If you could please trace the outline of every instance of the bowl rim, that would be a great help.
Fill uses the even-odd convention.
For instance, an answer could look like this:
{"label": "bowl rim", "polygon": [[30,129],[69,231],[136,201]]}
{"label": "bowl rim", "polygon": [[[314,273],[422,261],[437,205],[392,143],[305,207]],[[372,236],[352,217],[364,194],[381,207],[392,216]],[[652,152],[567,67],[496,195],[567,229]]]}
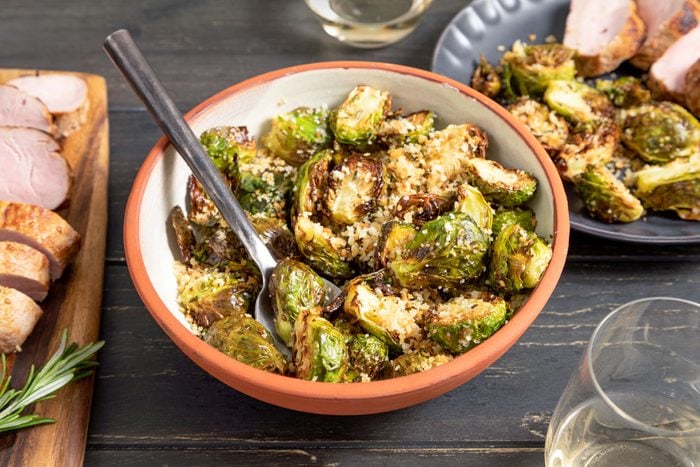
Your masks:
{"label": "bowl rim", "polygon": [[[210,346],[181,324],[160,298],[146,271],[139,240],[140,212],[146,185],[155,166],[169,144],[167,137],[162,136],[149,152],[134,180],[125,210],[123,239],[127,266],[136,290],[152,317],[180,349],[205,370],[226,384],[249,395],[280,406],[318,413],[371,413],[413,405],[416,395],[436,386],[437,381],[444,390],[435,391],[426,399],[435,397],[467,381],[503,355],[527,329],[544,307],[554,289],[563,270],[569,241],[569,221],[566,195],[559,175],[553,163],[543,148],[521,123],[497,103],[462,83],[432,72],[406,66],[379,62],[357,61],[328,61],[287,67],[255,76],[233,85],[211,96],[185,114],[185,119],[191,123],[210,107],[217,105],[240,92],[285,76],[311,71],[333,69],[372,69],[416,77],[437,84],[446,85],[475,100],[506,122],[523,140],[536,156],[545,173],[552,191],[553,207],[552,259],[541,281],[515,315],[489,339],[448,363],[421,373],[380,381],[340,384],[308,381],[269,373],[241,363]],[[336,404],[340,402],[376,402],[370,406],[338,410]],[[300,400],[310,400],[331,402],[331,408],[327,410],[322,406],[309,407]],[[393,404],[388,402],[398,396],[402,400]]]}

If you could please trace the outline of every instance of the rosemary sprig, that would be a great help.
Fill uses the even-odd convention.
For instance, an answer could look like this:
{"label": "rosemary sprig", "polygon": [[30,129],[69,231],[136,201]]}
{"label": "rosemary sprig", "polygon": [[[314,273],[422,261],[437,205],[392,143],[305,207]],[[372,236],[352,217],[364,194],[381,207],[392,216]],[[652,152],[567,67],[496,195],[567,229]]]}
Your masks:
{"label": "rosemary sprig", "polygon": [[28,406],[37,402],[53,398],[57,391],[72,381],[78,380],[90,375],[98,363],[88,359],[104,345],[104,341],[93,343],[80,347],[75,343],[67,344],[68,338],[68,331],[64,330],[57,350],[43,367],[38,371],[32,366],[24,386],[18,390],[9,388],[11,377],[7,374],[6,357],[2,355],[2,369],[0,375],[0,432],[16,430],[41,424],[54,423],[53,419],[41,417],[35,414],[21,415]]}

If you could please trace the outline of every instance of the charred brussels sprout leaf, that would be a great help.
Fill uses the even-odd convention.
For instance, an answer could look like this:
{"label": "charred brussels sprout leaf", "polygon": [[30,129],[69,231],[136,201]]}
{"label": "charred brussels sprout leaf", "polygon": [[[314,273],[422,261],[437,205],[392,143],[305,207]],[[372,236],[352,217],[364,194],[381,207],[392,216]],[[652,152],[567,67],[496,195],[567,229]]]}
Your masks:
{"label": "charred brussels sprout leaf", "polygon": [[352,275],[352,269],[346,260],[348,254],[345,241],[337,236],[329,229],[305,216],[298,216],[294,228],[294,232],[298,247],[301,253],[312,267],[327,276],[338,278],[346,278]]}
{"label": "charred brussels sprout leaf", "polygon": [[391,109],[391,96],[386,92],[367,86],[361,85],[354,88],[344,102],[331,114],[330,125],[336,139],[339,143],[362,147],[374,142],[386,116]]}
{"label": "charred brussels sprout leaf", "polygon": [[525,125],[540,143],[548,152],[552,153],[560,150],[568,138],[569,132],[569,126],[564,118],[537,101],[528,97],[522,97],[508,107],[509,112]]}
{"label": "charred brussels sprout leaf", "polygon": [[363,219],[366,215],[374,210],[384,185],[384,169],[381,161],[366,155],[352,154],[346,158],[331,171],[328,177],[328,190],[324,197],[325,207],[329,215],[338,225],[350,225]]}
{"label": "charred brussels sprout leaf", "polygon": [[314,108],[300,107],[290,112],[276,116],[272,121],[272,128],[262,139],[263,144],[275,155],[293,165],[298,166],[305,162],[308,158],[319,150],[326,148],[332,143],[332,136],[329,127],[329,111],[324,108]]}
{"label": "charred brussels sprout leaf", "polygon": [[530,208],[521,208],[507,208],[498,210],[495,214],[494,217],[492,229],[492,235],[495,237],[507,226],[516,224],[521,226],[523,229],[534,232],[537,224],[535,214]]}
{"label": "charred brussels sprout leaf", "polygon": [[620,115],[620,124],[623,129],[622,138],[623,143],[638,154],[641,158],[651,163],[666,163],[676,158],[687,157],[697,152],[700,144],[700,124],[695,117],[679,105],[668,102],[660,102],[641,105],[623,110]]}
{"label": "charred brussels sprout leaf", "polygon": [[574,58],[575,51],[559,44],[524,45],[517,40],[513,45],[512,50],[504,54],[503,59],[504,64],[508,67],[510,78],[509,84],[513,91],[519,95],[541,95],[545,90],[550,82],[556,80],[573,80],[576,73]]}
{"label": "charred brussels sprout leaf", "polygon": [[389,360],[389,351],[387,345],[379,339],[369,334],[360,334],[352,337],[348,345],[350,367],[351,373],[355,374],[360,381],[376,379],[383,370]]}
{"label": "charred brussels sprout leaf", "polygon": [[471,159],[468,165],[469,174],[471,181],[485,197],[507,207],[523,204],[533,196],[537,187],[537,180],[532,176],[521,170],[505,168],[495,161],[486,159]]}
{"label": "charred brussels sprout leaf", "polygon": [[375,255],[375,266],[383,268],[390,262],[401,257],[405,246],[415,237],[417,232],[413,225],[396,221],[389,221],[384,224],[377,245]]}
{"label": "charred brussels sprout leaf", "polygon": [[214,164],[221,173],[228,177],[236,178],[238,174],[237,169],[238,163],[243,162],[250,162],[255,159],[256,151],[256,145],[254,140],[249,137],[246,127],[224,126],[208,129],[200,135],[200,141]]}
{"label": "charred brussels sprout leaf", "polygon": [[448,213],[423,225],[412,241],[407,244],[401,258],[390,262],[388,267],[401,285],[413,289],[429,287],[436,287],[450,289],[458,287],[479,277],[485,269],[485,261],[490,241],[489,233],[484,232],[470,216],[460,213]]}
{"label": "charred brussels sprout leaf", "polygon": [[615,80],[596,80],[596,88],[600,91],[604,92],[615,106],[625,108],[642,104],[651,101],[651,93],[641,82],[638,78],[628,76],[619,78]]}
{"label": "charred brussels sprout leaf", "polygon": [[602,121],[598,123],[581,124],[575,127],[561,151],[553,159],[563,180],[572,181],[585,170],[588,165],[604,165],[611,161],[612,157],[619,145],[620,137],[620,129],[614,122]]}
{"label": "charred brussels sprout leaf", "polygon": [[475,292],[468,295],[455,297],[436,307],[429,316],[425,327],[429,338],[440,344],[447,350],[454,354],[461,354],[480,343],[497,331],[505,322],[507,310],[506,302],[501,298],[485,292]]}
{"label": "charred brussels sprout leaf", "polygon": [[439,346],[428,341],[425,341],[415,349],[390,361],[385,368],[383,375],[386,378],[393,378],[417,373],[437,367],[453,360],[453,356],[438,347]]}
{"label": "charred brussels sprout leaf", "polygon": [[490,232],[492,228],[493,218],[493,210],[482,194],[479,190],[467,184],[461,184],[457,190],[457,200],[454,207],[454,211],[469,215],[476,223],[480,228],[486,232]]}
{"label": "charred brussels sprout leaf", "polygon": [[661,211],[668,210],[675,211],[681,219],[700,221],[700,154],[697,153],[689,159],[678,159],[664,165],[645,168],[637,173],[637,188],[636,195],[640,197],[646,206],[652,209]]}
{"label": "charred brussels sprout leaf", "polygon": [[484,54],[481,54],[480,61],[471,78],[471,87],[493,99],[499,95],[502,89],[502,82],[500,76],[493,66],[489,63]]}
{"label": "charred brussels sprout leaf", "polygon": [[434,128],[435,114],[430,111],[419,111],[403,117],[390,118],[384,121],[378,133],[379,140],[387,146],[392,146],[418,143],[427,138]]}
{"label": "charred brussels sprout leaf", "polygon": [[494,240],[489,273],[489,278],[492,288],[504,292],[517,292],[523,289],[534,288],[539,282],[550,261],[552,254],[551,247],[534,233],[527,231],[515,223],[503,229]]}
{"label": "charred brussels sprout leaf", "polygon": [[229,316],[212,324],[204,337],[205,341],[223,353],[241,362],[264,371],[281,374],[285,374],[287,370],[287,362],[285,357],[275,348],[273,339],[264,326],[250,316],[235,317]]}
{"label": "charred brussels sprout leaf", "polygon": [[287,226],[286,222],[280,219],[260,216],[254,216],[249,218],[259,236],[270,250],[276,260],[281,260],[287,258],[293,258],[299,256],[299,251],[294,236]]}
{"label": "charred brussels sprout leaf", "polygon": [[327,297],[325,282],[310,267],[303,263],[292,259],[287,259],[279,262],[271,274],[269,289],[275,314],[275,327],[278,335],[287,346],[291,347],[293,340],[294,324],[300,312],[304,310],[310,310],[324,305]]}
{"label": "charred brussels sprout leaf", "polygon": [[583,201],[589,213],[593,216],[607,223],[622,222],[632,222],[639,219],[644,213],[644,209],[641,203],[614,174],[602,166],[596,166],[590,165],[585,171],[576,178],[576,190]]}
{"label": "charred brussels sprout leaf", "polygon": [[309,214],[316,214],[322,196],[327,189],[328,175],[334,154],[332,150],[325,150],[315,154],[299,168],[295,182],[294,193],[295,196],[294,209],[296,215]]}
{"label": "charred brussels sprout leaf", "polygon": [[444,196],[436,195],[428,193],[417,193],[415,194],[402,196],[399,200],[393,212],[393,216],[404,221],[412,223],[418,227],[422,226],[426,222],[433,220],[442,214],[450,210],[452,206],[451,198]]}
{"label": "charred brussels sprout leaf", "polygon": [[176,242],[182,258],[183,262],[189,262],[192,256],[196,244],[193,230],[179,205],[172,209],[170,216],[170,220],[175,236]]}
{"label": "charred brussels sprout leaf", "polygon": [[293,351],[297,377],[306,380],[328,382],[340,382],[344,380],[348,365],[348,353],[344,335],[327,320],[308,311],[302,311],[297,318],[294,328],[294,338]]}
{"label": "charred brussels sprout leaf", "polygon": [[574,80],[566,81],[556,80],[550,82],[544,94],[544,100],[550,108],[574,123],[594,122],[603,119],[611,119],[615,116],[612,104],[606,94],[586,84]]}

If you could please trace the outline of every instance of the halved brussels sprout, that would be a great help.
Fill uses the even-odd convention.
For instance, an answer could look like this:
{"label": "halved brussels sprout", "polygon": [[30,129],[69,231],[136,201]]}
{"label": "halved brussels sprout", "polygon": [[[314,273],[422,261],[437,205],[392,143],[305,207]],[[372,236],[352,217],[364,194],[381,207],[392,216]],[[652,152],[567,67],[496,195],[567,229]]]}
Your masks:
{"label": "halved brussels sprout", "polygon": [[608,223],[621,222],[634,222],[643,216],[645,212],[641,203],[616,176],[603,166],[589,165],[583,173],[576,177],[575,185],[577,191],[588,211],[592,216]]}
{"label": "halved brussels sprout", "polygon": [[242,126],[238,127],[234,126],[222,126],[209,129],[203,132],[200,136],[200,141],[218,170],[227,177],[233,178],[237,178],[237,168],[239,163],[247,163],[253,161],[256,155],[256,145],[255,140],[250,138],[246,127]]}
{"label": "halved brussels sprout", "polygon": [[457,190],[457,200],[454,206],[454,211],[469,215],[476,223],[480,228],[486,232],[491,232],[493,221],[493,210],[480,191],[468,184],[461,184]]}
{"label": "halved brussels sprout", "polygon": [[540,281],[552,257],[551,247],[542,239],[532,232],[527,231],[517,224],[513,224],[504,228],[494,240],[489,271],[489,280],[492,287],[497,290],[504,292],[517,292],[523,289],[534,288]]}
{"label": "halved brussels sprout", "polygon": [[499,329],[505,322],[507,311],[507,306],[504,299],[486,292],[473,292],[469,294],[457,296],[437,306],[430,314],[425,325],[428,337],[441,345],[452,354],[461,354],[482,342]]}
{"label": "halved brussels sprout", "polygon": [[517,224],[526,230],[534,232],[537,224],[535,213],[530,209],[526,207],[518,207],[514,208],[510,208],[500,209],[495,212],[492,229],[492,234],[494,238],[506,227],[510,225]]}
{"label": "halved brussels sprout", "polygon": [[651,92],[641,82],[638,78],[627,76],[612,80],[596,80],[596,88],[606,94],[615,106],[624,108],[639,105],[651,101]]}
{"label": "halved brussels sprout", "polygon": [[331,171],[328,177],[328,189],[324,196],[325,208],[332,220],[341,225],[350,225],[360,221],[369,213],[374,210],[381,195],[384,185],[384,169],[381,161],[368,155],[356,153],[347,157]]}
{"label": "halved brussels sprout", "polygon": [[294,189],[295,202],[293,206],[295,211],[292,215],[314,214],[317,212],[321,199],[327,188],[328,176],[329,170],[334,157],[334,153],[331,149],[318,152],[314,155],[299,168],[296,179]]}
{"label": "halved brussels sprout", "polygon": [[[188,192],[190,204],[188,219],[192,223],[197,225],[210,227],[223,222],[223,219],[218,210],[204,190],[203,186],[192,175],[188,179]],[[224,177],[225,181],[234,192],[237,185],[237,178],[233,179]]]}
{"label": "halved brussels sprout", "polygon": [[181,255],[182,261],[186,263],[190,261],[194,251],[196,243],[193,230],[181,208],[177,206],[171,210],[170,217],[170,222],[174,232],[177,245]]}
{"label": "halved brussels sprout", "polygon": [[280,339],[288,346],[292,347],[294,324],[300,312],[304,310],[311,310],[324,305],[327,298],[327,293],[324,281],[308,266],[302,262],[291,259],[286,259],[279,262],[271,274],[269,290],[275,315],[275,328]]}
{"label": "halved brussels sprout", "polygon": [[276,116],[272,121],[272,127],[268,133],[262,137],[262,142],[274,155],[279,157],[291,164],[296,166],[300,165],[319,150],[329,147],[332,141],[332,136],[329,126],[329,111],[325,108],[317,108],[299,107],[290,112]]}
{"label": "halved brussels sprout", "polygon": [[665,163],[677,158],[688,157],[697,152],[700,144],[700,124],[696,118],[681,106],[670,102],[654,102],[622,110],[620,114],[620,124],[623,129],[622,136],[622,142],[649,163]]}
{"label": "halved brussels sprout", "polygon": [[509,85],[512,90],[520,95],[541,95],[545,90],[550,82],[556,80],[571,80],[575,79],[576,69],[574,59],[575,51],[560,44],[549,44],[525,45],[517,40],[513,45],[511,51],[505,53],[502,60],[509,76]]}
{"label": "halved brussels sprout", "polygon": [[[199,230],[200,237],[193,250],[192,255],[198,264],[220,267],[231,269],[233,264],[241,264],[241,261],[247,261],[249,256],[236,236],[228,226],[215,225],[211,227],[201,227]],[[253,268],[257,275],[257,268]]]}
{"label": "halved brussels sprout", "polygon": [[[250,214],[259,214],[280,219],[286,219],[286,202],[287,194],[292,190],[292,182],[287,173],[281,172],[275,173],[272,177],[263,177],[247,172],[241,170],[238,187],[236,191],[236,196],[242,208]],[[267,181],[268,178],[272,179]]]}
{"label": "halved brussels sprout", "polygon": [[379,140],[387,146],[397,146],[418,143],[429,136],[434,129],[435,113],[426,110],[413,113],[403,117],[398,117],[390,118],[384,121],[378,133]]}
{"label": "halved brussels sprout", "polygon": [[204,336],[205,341],[223,353],[241,362],[264,371],[281,374],[287,373],[288,362],[283,354],[276,348],[272,337],[262,324],[246,314],[245,316],[229,316],[213,323]]}
{"label": "halved brussels sprout", "polygon": [[490,242],[490,234],[481,229],[469,215],[458,213],[447,213],[423,225],[413,240],[406,245],[402,257],[389,262],[388,267],[401,286],[413,289],[432,287],[447,289],[457,288],[468,282],[475,280],[484,272],[486,257]]}
{"label": "halved brussels sprout", "polygon": [[484,54],[481,54],[480,61],[473,74],[471,80],[471,87],[489,97],[493,99],[499,95],[502,89],[502,82],[500,76],[493,66],[489,63]]}
{"label": "halved brussels sprout", "polygon": [[313,221],[305,215],[297,217],[294,227],[294,232],[297,244],[301,253],[313,268],[325,275],[337,278],[345,278],[352,275],[352,269],[346,259],[350,255],[346,250],[346,241],[336,235],[329,229],[320,224]]}
{"label": "halved brussels sprout", "polygon": [[415,238],[417,232],[414,225],[397,221],[390,221],[383,224],[381,233],[377,245],[375,253],[375,267],[380,268],[385,267],[388,263],[401,257],[405,246]]}
{"label": "halved brussels sprout", "polygon": [[450,197],[431,194],[429,193],[417,193],[415,194],[402,196],[398,201],[393,213],[394,217],[406,222],[410,222],[419,227],[426,222],[433,220],[445,212],[451,210],[452,204]]}
{"label": "halved brussels sprout", "polygon": [[293,258],[299,256],[299,252],[294,235],[289,229],[285,221],[281,219],[261,216],[250,216],[249,219],[259,236],[270,250],[276,260],[281,260],[287,258]]}
{"label": "halved brussels sprout", "polygon": [[485,197],[507,207],[523,204],[533,196],[537,187],[537,179],[522,170],[505,168],[497,162],[492,160],[475,158],[468,161],[468,170],[471,181]]}
{"label": "halved brussels sprout", "polygon": [[343,103],[331,114],[330,125],[336,139],[339,143],[362,147],[373,143],[382,124],[391,108],[391,97],[388,92],[376,89],[369,86],[361,85],[354,88]]}
{"label": "halved brussels sprout", "polygon": [[564,118],[548,108],[548,107],[529,97],[522,97],[507,107],[510,113],[525,125],[540,143],[550,154],[560,150],[567,140],[569,133],[569,126]]}
{"label": "halved brussels sprout", "polygon": [[614,119],[614,109],[612,103],[605,93],[583,83],[573,80],[568,81],[554,80],[549,83],[544,94],[544,100],[550,108],[574,123],[596,122],[602,119]]}
{"label": "halved brussels sprout", "polygon": [[575,127],[561,151],[554,157],[554,161],[561,176],[564,180],[573,182],[577,176],[581,174],[588,165],[604,165],[611,161],[612,157],[619,145],[620,137],[620,128],[613,122],[605,120],[596,124],[592,123],[579,125]]}
{"label": "halved brussels sprout", "polygon": [[376,379],[384,369],[389,360],[389,350],[387,345],[379,339],[369,334],[360,334],[352,337],[348,345],[350,368],[349,373],[355,374],[358,381],[366,381]]}
{"label": "halved brussels sprout", "polygon": [[334,382],[343,382],[348,366],[348,353],[344,335],[326,319],[304,309],[297,317],[294,328],[293,354],[297,377],[303,379],[311,381]]}
{"label": "halved brussels sprout", "polygon": [[440,348],[439,345],[429,341],[424,341],[411,351],[392,360],[387,364],[382,375],[385,378],[393,378],[417,373],[431,369],[452,361],[454,357]]}
{"label": "halved brussels sprout", "polygon": [[700,221],[700,152],[687,159],[677,159],[662,166],[648,167],[638,172],[636,181],[637,187],[636,195],[640,197],[646,206],[652,209],[661,211],[666,210],[674,210],[681,219]]}

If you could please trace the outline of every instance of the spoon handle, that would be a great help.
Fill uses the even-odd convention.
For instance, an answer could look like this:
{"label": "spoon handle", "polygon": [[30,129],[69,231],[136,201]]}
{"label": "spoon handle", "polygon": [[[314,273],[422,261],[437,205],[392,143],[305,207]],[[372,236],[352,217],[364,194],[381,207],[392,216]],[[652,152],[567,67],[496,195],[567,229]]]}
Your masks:
{"label": "spoon handle", "polygon": [[189,126],[133,40],[128,31],[123,29],[114,32],[106,38],[103,45],[106,52],[147,108],[171,143],[186,162],[197,179],[202,185],[224,218],[261,270],[265,279],[277,263],[249,221],[245,213]]}

